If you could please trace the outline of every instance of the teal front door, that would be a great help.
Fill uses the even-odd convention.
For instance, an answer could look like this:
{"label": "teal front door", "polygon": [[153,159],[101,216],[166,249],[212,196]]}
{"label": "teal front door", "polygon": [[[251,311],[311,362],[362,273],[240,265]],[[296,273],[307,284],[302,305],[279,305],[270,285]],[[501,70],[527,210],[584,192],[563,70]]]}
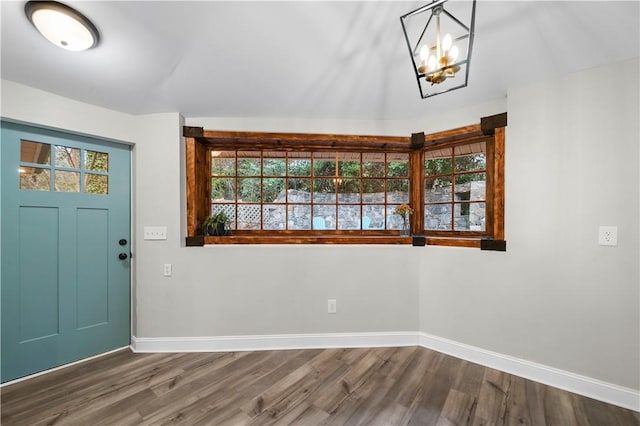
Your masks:
{"label": "teal front door", "polygon": [[130,148],[124,145],[81,136],[10,123],[2,121],[1,126],[1,322],[1,381],[5,382],[124,346],[130,343]]}

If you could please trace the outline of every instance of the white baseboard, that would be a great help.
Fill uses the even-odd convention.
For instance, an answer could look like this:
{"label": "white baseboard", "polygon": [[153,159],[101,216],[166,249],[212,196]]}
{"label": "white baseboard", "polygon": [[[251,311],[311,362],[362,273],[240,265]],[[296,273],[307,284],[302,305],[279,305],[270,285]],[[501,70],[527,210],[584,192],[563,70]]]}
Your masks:
{"label": "white baseboard", "polygon": [[413,346],[418,345],[418,335],[414,332],[384,332],[380,333],[350,333],[270,335],[229,336],[207,337],[144,338],[132,337],[131,349],[135,352],[217,352],[240,351],[277,350],[302,349],[380,347]]}
{"label": "white baseboard", "polygon": [[384,332],[380,333],[341,333],[286,335],[216,336],[208,337],[142,338],[132,336],[131,349],[135,352],[212,352],[339,348],[420,346],[511,374],[629,409],[640,412],[640,391],[623,387],[540,364],[520,359],[431,335],[417,332]]}
{"label": "white baseboard", "polygon": [[615,405],[636,411],[640,411],[640,391],[627,388],[559,369],[475,347],[424,333],[419,333],[419,345],[449,355],[521,377]]}

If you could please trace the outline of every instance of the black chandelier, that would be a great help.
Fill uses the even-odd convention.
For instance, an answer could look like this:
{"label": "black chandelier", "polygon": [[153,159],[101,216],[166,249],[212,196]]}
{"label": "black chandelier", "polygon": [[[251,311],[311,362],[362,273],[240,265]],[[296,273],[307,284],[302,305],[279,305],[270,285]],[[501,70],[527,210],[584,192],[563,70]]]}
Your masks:
{"label": "black chandelier", "polygon": [[[467,86],[474,33],[476,0],[468,1],[453,1],[449,3],[445,0],[435,0],[431,3],[421,7],[404,15],[400,18],[421,95],[423,99]],[[445,3],[456,11],[457,17],[445,8]]]}

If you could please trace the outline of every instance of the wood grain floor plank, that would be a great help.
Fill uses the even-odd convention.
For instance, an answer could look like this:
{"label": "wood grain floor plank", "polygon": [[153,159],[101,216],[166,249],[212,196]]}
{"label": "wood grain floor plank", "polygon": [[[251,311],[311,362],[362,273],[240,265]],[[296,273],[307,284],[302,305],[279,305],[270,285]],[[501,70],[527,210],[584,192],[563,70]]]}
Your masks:
{"label": "wood grain floor plank", "polygon": [[640,414],[464,361],[420,347],[244,352],[224,353],[140,354],[122,351],[0,388],[2,426],[63,425],[83,426],[234,425],[384,425],[483,425],[640,426]]}

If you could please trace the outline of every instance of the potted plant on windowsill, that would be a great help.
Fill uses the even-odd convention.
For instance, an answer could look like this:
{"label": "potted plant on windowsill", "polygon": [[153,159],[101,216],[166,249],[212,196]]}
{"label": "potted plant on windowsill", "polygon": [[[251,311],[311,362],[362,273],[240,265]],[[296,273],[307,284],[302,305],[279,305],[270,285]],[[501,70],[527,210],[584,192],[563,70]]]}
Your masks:
{"label": "potted plant on windowsill", "polygon": [[203,234],[206,236],[223,236],[228,235],[228,227],[229,219],[227,215],[223,210],[211,216],[207,216],[203,222],[202,226]]}

